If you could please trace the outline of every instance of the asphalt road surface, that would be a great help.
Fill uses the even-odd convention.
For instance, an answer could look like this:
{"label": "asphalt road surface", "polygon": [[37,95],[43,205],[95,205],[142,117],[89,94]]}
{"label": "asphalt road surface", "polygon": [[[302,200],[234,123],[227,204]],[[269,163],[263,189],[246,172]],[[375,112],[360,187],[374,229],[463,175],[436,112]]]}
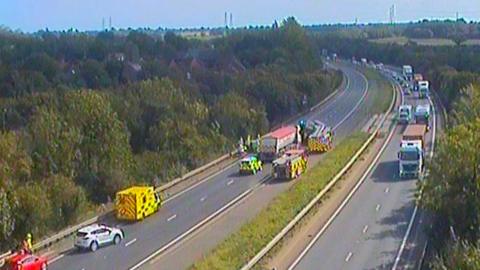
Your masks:
{"label": "asphalt road surface", "polygon": [[[332,223],[298,262],[290,267],[297,270],[310,269],[392,269],[400,253],[404,248],[406,234],[413,221],[412,216],[415,208],[414,199],[417,179],[400,179],[398,173],[398,166],[397,155],[404,126],[398,125],[395,129],[392,137],[377,163],[367,177],[365,181]],[[420,100],[413,96],[405,96],[404,102],[413,105],[429,103],[428,99]],[[427,155],[432,151],[432,145],[433,129],[427,133]],[[438,110],[435,118],[438,119]]]}
{"label": "asphalt road surface", "polygon": [[[141,222],[121,225],[127,237],[119,246],[109,246],[101,248],[94,253],[73,250],[63,255],[48,266],[50,270],[88,270],[103,269],[107,270],[136,269],[152,254],[154,254],[182,235],[187,233],[195,226],[242,194],[247,190],[268,178],[270,169],[268,164],[262,172],[254,176],[239,176],[237,166],[232,166],[212,176],[207,180],[172,197],[164,204],[159,212]],[[306,118],[320,119],[329,125],[333,126],[339,132],[346,134],[351,131],[346,125],[357,125],[359,120],[351,121],[357,109],[362,103],[367,94],[368,84],[365,77],[348,65],[340,65],[348,79],[345,88],[340,90],[335,96],[319,108],[308,114]]]}

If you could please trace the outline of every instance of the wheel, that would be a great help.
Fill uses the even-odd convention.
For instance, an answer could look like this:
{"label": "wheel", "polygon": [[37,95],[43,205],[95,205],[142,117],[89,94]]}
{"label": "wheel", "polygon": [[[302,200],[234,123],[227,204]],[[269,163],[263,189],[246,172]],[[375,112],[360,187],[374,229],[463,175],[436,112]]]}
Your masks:
{"label": "wheel", "polygon": [[41,270],[47,270],[47,264],[45,263],[44,262],[41,266]]}
{"label": "wheel", "polygon": [[117,245],[121,242],[121,238],[120,235],[116,234],[118,235],[115,235],[113,242],[116,246]]}
{"label": "wheel", "polygon": [[90,246],[90,250],[93,252],[95,252],[98,248],[98,243],[95,241],[93,241]]}

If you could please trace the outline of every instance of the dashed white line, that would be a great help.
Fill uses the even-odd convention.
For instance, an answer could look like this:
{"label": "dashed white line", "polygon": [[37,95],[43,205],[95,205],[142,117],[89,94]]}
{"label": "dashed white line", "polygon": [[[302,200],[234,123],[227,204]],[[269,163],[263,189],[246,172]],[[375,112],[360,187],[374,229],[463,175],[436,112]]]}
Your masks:
{"label": "dashed white line", "polygon": [[376,208],[374,209],[377,211],[379,211],[381,206],[379,205],[381,204],[377,204]]}
{"label": "dashed white line", "polygon": [[175,214],[173,215],[166,220],[169,222],[177,217],[177,215]]}
{"label": "dashed white line", "polygon": [[125,247],[127,247],[136,242],[138,240],[135,238],[129,241],[130,242],[125,243]]}
{"label": "dashed white line", "polygon": [[351,258],[353,255],[353,253],[351,252],[349,252],[346,257],[345,260],[345,262],[348,262]]}
{"label": "dashed white line", "polygon": [[385,193],[388,193],[389,192],[389,188],[388,187],[385,189]]}
{"label": "dashed white line", "polygon": [[203,202],[206,200],[207,196],[205,196],[201,198],[200,201]]}
{"label": "dashed white line", "polygon": [[363,235],[364,234],[366,233],[368,229],[368,225],[365,225],[365,226],[362,231]]}
{"label": "dashed white line", "polygon": [[227,181],[227,186],[231,186],[229,185],[233,184],[234,180],[233,179],[231,180],[228,182]]}

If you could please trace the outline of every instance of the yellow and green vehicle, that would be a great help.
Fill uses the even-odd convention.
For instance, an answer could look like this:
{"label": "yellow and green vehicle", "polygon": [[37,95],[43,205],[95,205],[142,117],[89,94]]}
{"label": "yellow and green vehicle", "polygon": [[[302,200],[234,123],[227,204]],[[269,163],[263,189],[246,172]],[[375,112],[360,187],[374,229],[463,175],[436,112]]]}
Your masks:
{"label": "yellow and green vehicle", "polygon": [[263,166],[257,155],[250,154],[252,155],[247,155],[245,158],[241,159],[239,166],[239,173],[242,174],[256,174],[257,172],[262,170]]}
{"label": "yellow and green vehicle", "polygon": [[315,120],[316,121],[301,121],[300,124],[302,139],[310,153],[321,153],[326,152],[333,148],[333,132],[332,128],[319,121]]}
{"label": "yellow and green vehicle", "polygon": [[305,150],[290,150],[285,153],[285,155],[277,159],[272,162],[272,171],[274,179],[284,179],[289,180],[294,179],[298,177],[306,171],[307,167],[307,155]]}
{"label": "yellow and green vehicle", "polygon": [[150,186],[134,186],[118,192],[117,191],[115,202],[116,217],[121,220],[136,221],[141,220],[150,215],[158,211],[162,203],[161,195],[155,191],[154,187]]}

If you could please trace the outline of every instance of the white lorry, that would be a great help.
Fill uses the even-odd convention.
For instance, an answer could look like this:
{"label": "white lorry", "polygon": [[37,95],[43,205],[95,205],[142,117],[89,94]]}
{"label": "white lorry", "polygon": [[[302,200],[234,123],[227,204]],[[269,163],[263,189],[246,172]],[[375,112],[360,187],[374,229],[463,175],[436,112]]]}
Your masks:
{"label": "white lorry", "polygon": [[403,75],[405,80],[409,82],[411,82],[413,79],[413,70],[412,66],[408,65],[404,65],[402,69],[403,71]]}
{"label": "white lorry", "polygon": [[427,98],[429,91],[429,81],[422,80],[424,81],[418,81],[418,95],[419,99]]}
{"label": "white lorry", "polygon": [[424,166],[425,137],[426,129],[426,125],[408,125],[403,134],[399,152],[398,151],[399,169],[399,174],[400,178],[403,178],[411,176],[416,178],[421,176],[423,174]]}
{"label": "white lorry", "polygon": [[426,125],[426,130],[429,131],[430,129],[430,115],[431,117],[430,108],[431,108],[429,104],[424,104],[422,105],[418,105],[416,106],[414,115],[415,117],[415,123],[418,124],[422,124]]}

